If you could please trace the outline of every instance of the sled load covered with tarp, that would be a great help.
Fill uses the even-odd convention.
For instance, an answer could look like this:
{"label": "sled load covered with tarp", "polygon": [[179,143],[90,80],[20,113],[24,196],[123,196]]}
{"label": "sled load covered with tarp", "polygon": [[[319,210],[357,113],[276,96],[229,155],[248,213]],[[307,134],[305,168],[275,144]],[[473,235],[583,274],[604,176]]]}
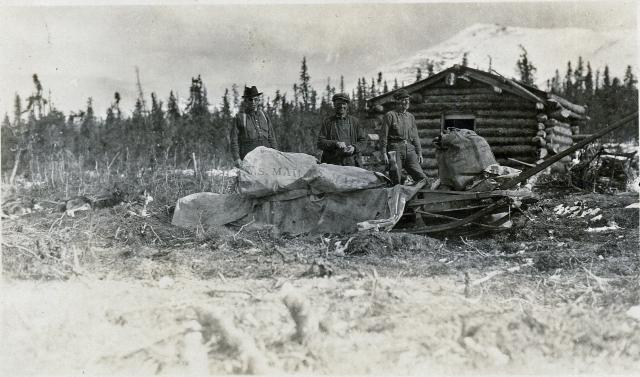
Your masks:
{"label": "sled load covered with tarp", "polygon": [[403,214],[406,204],[424,184],[424,181],[414,186],[402,186],[388,187],[389,180],[382,174],[355,167],[319,164],[313,156],[300,153],[286,153],[264,147],[258,147],[244,157],[243,166],[238,176],[238,192],[230,194],[198,193],[178,199],[171,224],[182,227],[215,226],[230,224],[242,225],[251,222],[275,225],[280,232],[296,235],[306,233],[318,234],[355,232],[360,229],[391,230]]}

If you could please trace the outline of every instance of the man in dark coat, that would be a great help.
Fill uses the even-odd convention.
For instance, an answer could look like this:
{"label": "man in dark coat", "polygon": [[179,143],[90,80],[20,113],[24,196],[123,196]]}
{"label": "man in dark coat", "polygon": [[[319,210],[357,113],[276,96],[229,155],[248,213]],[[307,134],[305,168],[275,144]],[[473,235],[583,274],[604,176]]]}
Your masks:
{"label": "man in dark coat", "polygon": [[327,118],[323,119],[317,142],[317,147],[323,151],[321,161],[323,163],[348,166],[360,166],[360,153],[363,147],[365,139],[360,129],[359,122],[354,116],[348,115],[349,96],[343,93],[337,93],[332,98],[335,114]]}
{"label": "man in dark coat", "polygon": [[271,121],[263,111],[259,109],[261,93],[257,90],[256,86],[244,87],[243,102],[243,111],[239,112],[236,116],[230,132],[230,140],[231,152],[236,166],[240,166],[245,155],[260,145],[275,149],[279,149]]}
{"label": "man in dark coat", "polygon": [[421,149],[420,139],[418,135],[415,118],[412,114],[407,111],[410,105],[410,95],[406,90],[400,89],[393,95],[396,102],[396,109],[388,112],[384,116],[380,138],[382,153],[385,164],[389,165],[389,157],[387,152],[395,152],[396,166],[391,166],[393,183],[402,183],[397,181],[401,174],[403,167],[416,183],[426,177],[421,167],[423,160]]}

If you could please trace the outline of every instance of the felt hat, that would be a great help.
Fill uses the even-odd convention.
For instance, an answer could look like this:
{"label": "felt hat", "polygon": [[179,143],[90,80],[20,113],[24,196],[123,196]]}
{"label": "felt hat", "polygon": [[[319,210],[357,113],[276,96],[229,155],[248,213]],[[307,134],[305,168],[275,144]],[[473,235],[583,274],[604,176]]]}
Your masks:
{"label": "felt hat", "polygon": [[251,98],[259,96],[263,93],[257,91],[259,90],[255,87],[257,86],[251,86],[250,88],[245,86],[244,91],[243,98]]}

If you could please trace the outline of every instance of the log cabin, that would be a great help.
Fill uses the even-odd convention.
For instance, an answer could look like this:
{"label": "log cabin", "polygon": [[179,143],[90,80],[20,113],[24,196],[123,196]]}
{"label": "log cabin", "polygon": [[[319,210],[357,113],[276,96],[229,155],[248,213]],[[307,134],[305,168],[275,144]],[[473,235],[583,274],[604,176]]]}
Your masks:
{"label": "log cabin", "polygon": [[[574,135],[578,135],[580,127],[589,119],[586,107],[576,104],[556,95],[496,74],[458,65],[456,65],[434,75],[404,87],[411,95],[411,105],[409,111],[415,116],[422,147],[424,160],[422,167],[427,175],[434,177],[438,175],[436,155],[432,140],[448,127],[470,129],[486,139],[499,164],[522,169],[528,164],[533,164],[549,155],[563,150],[574,144]],[[381,119],[381,114],[394,108],[394,90],[368,100],[367,107]],[[553,166],[554,170],[564,171],[572,159],[567,157]]]}

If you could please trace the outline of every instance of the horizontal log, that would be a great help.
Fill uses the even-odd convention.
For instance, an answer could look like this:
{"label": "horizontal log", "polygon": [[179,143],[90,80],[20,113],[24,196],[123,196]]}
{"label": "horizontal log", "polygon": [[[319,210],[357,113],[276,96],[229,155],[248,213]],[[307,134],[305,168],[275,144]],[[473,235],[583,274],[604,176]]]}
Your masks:
{"label": "horizontal log", "polygon": [[477,118],[512,119],[535,119],[537,120],[535,111],[506,110],[488,110],[462,111],[434,111],[430,112],[424,111],[411,111],[414,109],[409,109],[417,120],[422,119],[440,119],[444,115],[467,114],[475,116]]}
{"label": "horizontal log", "polygon": [[536,129],[522,128],[495,127],[492,126],[483,126],[479,127],[476,127],[476,132],[480,135],[484,137],[495,136],[535,136],[537,131]]}
{"label": "horizontal log", "polygon": [[433,140],[433,138],[427,137],[423,138],[420,138],[420,144],[423,151],[423,157],[424,155],[424,151],[428,149],[435,148],[435,147],[432,142]]}
{"label": "horizontal log", "polygon": [[511,146],[495,146],[491,148],[494,153],[498,155],[511,154],[521,154],[526,155],[530,153],[535,154],[538,148],[532,145],[515,145]]}
{"label": "horizontal log", "polygon": [[571,124],[567,122],[563,122],[556,119],[550,119],[545,122],[544,122],[546,127],[553,127],[557,126],[570,127],[571,125]]}
{"label": "horizontal log", "polygon": [[479,94],[489,94],[494,93],[493,88],[489,87],[484,87],[482,88],[469,88],[465,89],[447,88],[432,88],[426,89],[422,92],[423,96],[438,95],[456,95]]}
{"label": "horizontal log", "polygon": [[559,135],[549,135],[546,139],[548,143],[552,144],[556,144],[565,145],[569,146],[573,144],[573,139],[570,137]]}
{"label": "horizontal log", "polygon": [[537,121],[534,119],[506,119],[484,118],[476,118],[475,123],[476,127],[484,126],[488,125],[500,127],[502,126],[507,127],[537,127]]}
{"label": "horizontal log", "polygon": [[565,109],[563,108],[549,113],[549,117],[552,118],[560,120],[581,120],[586,119],[588,118],[584,115],[580,115],[571,111],[572,110]]}
{"label": "horizontal log", "polygon": [[542,148],[538,150],[540,151],[539,152],[538,157],[540,159],[544,159],[548,154],[548,152],[546,148]]}
{"label": "horizontal log", "polygon": [[475,112],[476,117],[493,118],[516,118],[531,119],[535,118],[537,113],[535,111],[509,110],[479,110]]}
{"label": "horizontal log", "polygon": [[490,146],[499,145],[529,145],[533,144],[532,140],[529,136],[517,137],[508,137],[494,136],[492,137],[484,137],[484,138]]}
{"label": "horizontal log", "polygon": [[494,93],[488,94],[474,94],[452,95],[430,95],[424,96],[424,102],[432,103],[449,102],[480,102],[484,101],[493,102],[516,101],[524,101],[516,96]]}
{"label": "horizontal log", "polygon": [[433,139],[435,137],[441,135],[440,128],[436,128],[438,129],[418,129],[418,134],[421,139],[425,138],[429,138]]}
{"label": "horizontal log", "polygon": [[554,127],[549,127],[544,130],[549,134],[553,134],[560,135],[568,137],[571,137],[573,134],[570,128],[566,127],[561,127],[558,126]]}
{"label": "horizontal log", "polygon": [[430,112],[420,111],[418,112],[410,111],[414,116],[416,120],[423,119],[441,119],[443,112],[435,111],[437,112]]}
{"label": "horizontal log", "polygon": [[478,110],[485,110],[489,109],[498,110],[535,110],[536,108],[535,104],[531,102],[510,102],[508,101],[492,103],[492,102],[483,101],[481,102],[446,102],[434,103],[428,102],[416,105],[411,108],[416,112],[421,111],[429,112],[442,111],[453,111],[470,112]]}
{"label": "horizontal log", "polygon": [[561,105],[561,106],[574,112],[581,115],[585,115],[586,113],[586,106],[582,106],[577,104],[575,104],[565,99],[554,94],[549,94],[549,101],[556,102]]}
{"label": "horizontal log", "polygon": [[545,131],[539,130],[536,132],[536,136],[538,136],[544,138],[546,137],[547,133]]}
{"label": "horizontal log", "polygon": [[416,119],[416,125],[418,129],[425,128],[436,128],[440,129],[441,125],[441,120],[442,119],[439,118],[435,119]]}
{"label": "horizontal log", "polygon": [[545,114],[540,113],[536,115],[536,120],[539,122],[544,122],[549,119],[547,115]]}

